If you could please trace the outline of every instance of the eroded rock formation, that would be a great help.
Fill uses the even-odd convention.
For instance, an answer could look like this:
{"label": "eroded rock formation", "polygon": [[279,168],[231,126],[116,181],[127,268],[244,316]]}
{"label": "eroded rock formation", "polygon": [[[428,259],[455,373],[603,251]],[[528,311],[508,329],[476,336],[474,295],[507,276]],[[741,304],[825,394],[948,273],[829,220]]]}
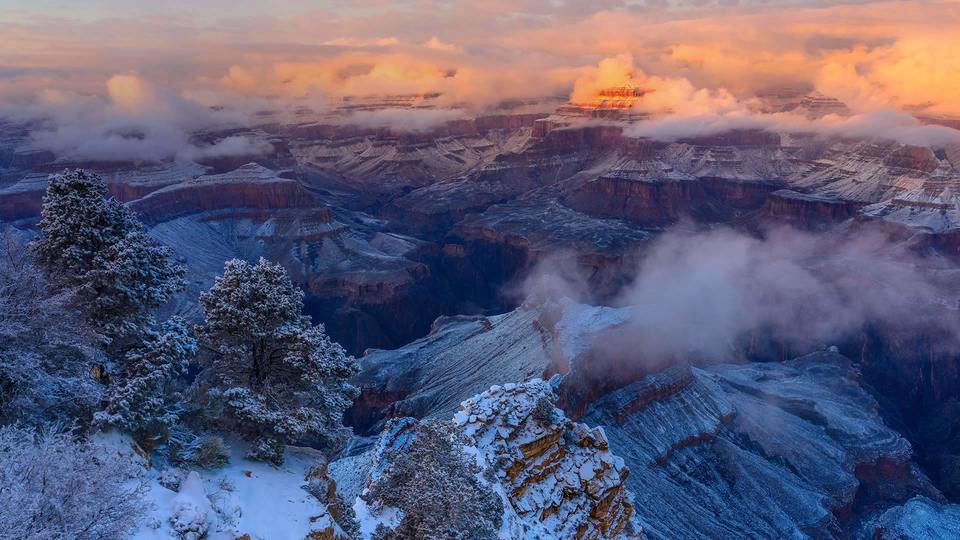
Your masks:
{"label": "eroded rock formation", "polygon": [[511,507],[517,518],[512,525],[518,538],[536,537],[598,540],[640,535],[632,522],[633,506],[625,485],[629,472],[622,460],[611,452],[603,430],[568,420],[561,411],[553,406],[555,396],[549,384],[538,379],[526,383],[497,386],[462,403],[454,419],[469,443],[475,446],[489,467],[495,467],[497,476],[504,487]]}

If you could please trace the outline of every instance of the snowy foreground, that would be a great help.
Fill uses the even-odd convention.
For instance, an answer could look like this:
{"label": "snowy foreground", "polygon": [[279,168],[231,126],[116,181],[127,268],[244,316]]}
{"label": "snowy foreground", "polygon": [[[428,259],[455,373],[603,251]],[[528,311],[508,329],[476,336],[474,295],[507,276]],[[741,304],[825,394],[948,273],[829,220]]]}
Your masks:
{"label": "snowy foreground", "polygon": [[[559,409],[543,404],[554,397],[551,384],[536,379],[527,383],[497,386],[465,402],[449,424],[464,437],[466,456],[476,464],[473,475],[500,499],[499,538],[639,538],[641,529],[633,519],[632,497],[623,484],[628,473],[622,459],[610,453],[603,429],[594,429],[568,420]],[[359,528],[354,537],[371,538],[378,526],[394,527],[403,515],[397,508],[369,504],[359,497],[402,454],[411,450],[418,422],[408,418],[390,422],[375,447],[365,453],[329,464],[330,480],[316,466],[325,462],[320,452],[305,448],[288,447],[282,467],[245,459],[245,444],[232,440],[230,462],[222,468],[187,471],[150,462],[127,437],[115,433],[101,434],[96,442],[103,450],[138,464],[142,472],[130,483],[141,482],[149,511],[132,538],[145,540],[188,539],[259,539],[350,538],[333,517],[335,510],[306,490],[309,478],[320,478],[337,487],[338,495],[353,507]]]}
{"label": "snowy foreground", "polygon": [[133,539],[154,540],[177,538],[208,538],[212,540],[233,539],[247,535],[251,538],[305,538],[313,531],[334,526],[325,507],[303,488],[306,471],[320,459],[318,452],[303,448],[288,448],[284,465],[279,467],[243,458],[245,450],[241,444],[234,444],[229,464],[218,470],[184,472],[178,470],[150,468],[143,476],[147,484],[146,498],[151,507],[143,526],[133,535]]}

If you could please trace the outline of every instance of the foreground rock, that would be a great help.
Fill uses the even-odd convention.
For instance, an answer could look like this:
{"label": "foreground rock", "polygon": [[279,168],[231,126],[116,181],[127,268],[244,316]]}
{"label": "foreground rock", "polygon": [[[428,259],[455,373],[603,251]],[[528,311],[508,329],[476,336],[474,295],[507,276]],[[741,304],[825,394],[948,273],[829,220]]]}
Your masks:
{"label": "foreground rock", "polygon": [[613,538],[635,533],[631,520],[634,510],[624,483],[629,473],[622,459],[612,454],[604,430],[569,421],[551,402],[556,398],[548,384],[537,379],[526,384],[497,386],[463,403],[454,420],[466,437],[477,449],[489,467],[496,467],[496,474],[505,489],[512,511],[516,514],[514,534],[519,538],[536,537],[590,539]]}
{"label": "foreground rock", "polygon": [[[519,540],[528,538],[593,540],[639,538],[641,533],[633,518],[632,497],[624,485],[629,473],[622,459],[612,454],[603,430],[571,421],[550,403],[556,398],[549,383],[536,379],[525,384],[496,386],[463,402],[452,422],[464,440],[468,453],[475,456],[484,476],[503,500],[504,511],[500,537]],[[415,420],[407,418],[390,423],[375,448],[367,453],[367,486],[376,481],[390,462],[416,444]],[[387,524],[391,509],[372,509],[369,520]],[[341,474],[356,474],[356,469],[340,467]],[[359,508],[366,508],[358,498]]]}

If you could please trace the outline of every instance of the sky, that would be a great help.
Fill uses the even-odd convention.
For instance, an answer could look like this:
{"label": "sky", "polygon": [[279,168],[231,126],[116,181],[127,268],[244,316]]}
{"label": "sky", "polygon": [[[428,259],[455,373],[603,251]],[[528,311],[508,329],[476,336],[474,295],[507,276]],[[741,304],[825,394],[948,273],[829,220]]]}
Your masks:
{"label": "sky", "polygon": [[[629,83],[649,91],[636,107],[660,116],[661,123],[638,130],[638,137],[657,130],[721,129],[729,125],[786,126],[797,120],[757,115],[756,98],[773,88],[794,87],[815,90],[844,101],[853,111],[861,131],[893,118],[892,129],[912,128],[912,116],[960,116],[960,2],[955,0],[861,1],[795,0],[600,0],[584,2],[553,0],[333,1],[174,0],[159,2],[112,0],[0,0],[0,117],[43,120],[52,132],[47,144],[75,152],[79,128],[91,122],[108,135],[132,127],[165,131],[168,139],[210,123],[238,122],[256,110],[308,107],[317,111],[337,105],[344,97],[439,93],[435,105],[472,115],[514,100],[541,100],[546,97],[586,99],[601,88]],[[425,126],[451,118],[449,112],[417,111],[419,121],[403,118],[404,125]],[[851,119],[833,119],[835,130]],[[159,155],[181,144],[170,142]]]}

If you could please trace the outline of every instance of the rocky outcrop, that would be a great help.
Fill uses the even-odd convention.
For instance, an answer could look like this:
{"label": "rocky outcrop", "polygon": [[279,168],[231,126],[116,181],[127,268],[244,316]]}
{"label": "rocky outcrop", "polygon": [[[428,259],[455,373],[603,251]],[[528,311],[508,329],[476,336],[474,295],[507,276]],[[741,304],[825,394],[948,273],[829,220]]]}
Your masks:
{"label": "rocky outcrop", "polygon": [[[558,403],[575,422],[602,427],[611,452],[623,458],[630,472],[625,482],[635,496],[634,511],[648,538],[810,537],[817,538],[850,538],[879,512],[902,505],[918,494],[942,505],[943,497],[919,469],[910,443],[885,423],[876,400],[864,390],[861,371],[842,356],[829,350],[786,362],[727,364],[702,367],[645,365],[641,357],[598,355],[593,345],[626,320],[627,312],[610,308],[592,308],[568,302],[559,311],[529,306],[499,317],[455,318],[441,321],[432,335],[397,351],[376,351],[362,360],[364,372],[357,378],[365,393],[404,396],[394,403],[378,403],[366,420],[406,414],[432,418],[448,418],[456,400],[465,400],[485,385],[500,384],[494,395],[504,398],[531,377],[561,374]],[[508,421],[504,430],[484,430],[491,441],[514,432]],[[465,401],[464,411],[476,411],[474,401]],[[935,383],[949,387],[945,373]],[[920,373],[929,368],[903,366]],[[889,376],[905,379],[905,370]],[[532,446],[549,448],[548,440]]]}
{"label": "rocky outcrop", "polygon": [[617,175],[600,177],[583,185],[565,196],[562,200],[568,206],[591,215],[623,219],[645,227],[662,227],[676,222],[684,217],[707,221],[716,221],[730,218],[741,212],[760,208],[767,194],[776,189],[773,183],[733,180],[713,177],[693,179],[680,177],[657,179],[645,179]]}
{"label": "rocky outcrop", "polygon": [[554,200],[532,198],[500,205],[494,205],[481,214],[464,219],[453,230],[450,239],[463,246],[464,258],[475,268],[480,269],[494,290],[510,286],[518,277],[522,278],[539,263],[557,254],[564,254],[570,258],[587,283],[596,301],[614,296],[628,280],[636,266],[640,250],[651,237],[651,233],[626,221],[597,218],[570,208]]}
{"label": "rocky outcrop", "polygon": [[723,132],[715,135],[698,137],[686,139],[682,139],[681,142],[699,146],[723,146],[746,147],[754,146],[761,147],[778,147],[781,143],[781,136],[777,133],[759,129],[736,129]]}
{"label": "rocky outcrop", "polygon": [[586,150],[619,150],[632,155],[641,156],[651,156],[657,145],[649,141],[624,136],[622,126],[616,125],[580,125],[568,127],[551,125],[547,119],[537,124],[533,135],[541,137],[534,150],[547,154],[558,154],[578,152]]}
{"label": "rocky outcrop", "polygon": [[939,160],[930,148],[910,145],[905,145],[899,147],[884,158],[884,164],[888,166],[927,173],[931,173],[937,169],[940,165]]}
{"label": "rocky outcrop", "polygon": [[12,222],[27,219],[35,219],[39,217],[42,207],[43,191],[9,191],[0,196],[0,222]]}
{"label": "rocky outcrop", "polygon": [[953,505],[947,505],[919,495],[905,504],[889,509],[882,513],[865,525],[857,537],[865,540],[905,540],[916,539],[947,540],[960,537],[960,507]]}
{"label": "rocky outcrop", "polygon": [[939,494],[913,463],[910,443],[884,424],[875,401],[859,386],[857,373],[846,358],[826,351],[783,363],[711,366],[658,373],[617,390],[592,403],[581,421],[604,427],[614,451],[623,457],[633,472],[627,483],[637,497],[637,512],[650,538],[703,537],[798,537],[833,538],[850,536],[872,509],[903,503],[917,492],[939,498]]}
{"label": "rocky outcrop", "polygon": [[770,194],[762,208],[761,214],[764,219],[791,224],[799,228],[814,230],[823,230],[854,216],[857,208],[855,204],[850,202],[828,197],[804,194],[790,190],[779,190]]}
{"label": "rocky outcrop", "polygon": [[298,124],[286,127],[285,134],[296,138],[311,139],[324,139],[333,142],[361,138],[393,139],[405,145],[431,142],[438,138],[453,137],[469,137],[484,136],[488,131],[517,130],[530,127],[539,119],[544,117],[547,113],[510,113],[506,113],[482,115],[471,118],[461,118],[453,119],[431,128],[422,130],[395,130],[388,127],[367,127],[351,123],[349,116],[322,121]]}
{"label": "rocky outcrop", "polygon": [[[552,403],[555,398],[551,385],[538,379],[522,384],[496,386],[464,401],[453,418],[452,423],[468,454],[475,459],[481,474],[500,496],[504,507],[501,537],[517,540],[532,538],[556,538],[588,540],[641,538],[641,529],[634,519],[632,496],[624,485],[629,473],[622,460],[611,452],[604,431],[568,420]],[[417,443],[417,420],[402,417],[388,423],[373,448],[365,454],[365,486],[369,487],[379,479],[390,463]],[[333,465],[339,474],[349,474],[351,457]]]}
{"label": "rocky outcrop", "polygon": [[242,211],[257,210],[310,209],[318,220],[330,222],[331,212],[294,180],[279,177],[276,173],[255,163],[249,163],[231,172],[219,175],[204,176],[194,180],[159,189],[128,204],[146,224],[155,224],[185,215],[220,210]]}
{"label": "rocky outcrop", "polygon": [[354,380],[361,390],[361,397],[347,413],[347,419],[357,432],[364,434],[380,432],[384,419],[407,416],[422,418],[447,418],[454,414],[461,402],[497,383],[517,383],[566,371],[569,364],[582,353],[595,334],[623,322],[626,313],[611,308],[588,306],[565,300],[549,305],[525,305],[505,314],[493,316],[457,316],[438,319],[429,335],[395,350],[373,350],[360,359],[361,371]]}
{"label": "rocky outcrop", "polygon": [[326,323],[330,334],[355,354],[371,346],[394,347],[424,334],[435,317],[448,311],[454,303],[435,291],[443,288],[433,282],[430,268],[416,255],[424,243],[414,238],[384,231],[385,223],[368,215],[342,210],[335,212],[295,180],[284,178],[258,165],[251,164],[231,173],[206,176],[157,191],[130,204],[151,226],[151,234],[173,248],[187,268],[189,279],[181,310],[195,309],[192,302],[222,270],[224,261],[239,256],[252,260],[262,256],[285,265],[292,278],[306,291],[306,310],[316,321]]}
{"label": "rocky outcrop", "polygon": [[[378,350],[370,352],[361,359],[361,373],[355,378],[361,390],[361,396],[347,413],[347,420],[361,433],[380,430],[384,419],[395,417],[450,417],[460,402],[490,387],[491,380],[520,381],[543,374],[552,361],[551,341],[538,327],[539,312],[531,309],[521,309],[507,314],[488,317],[457,317],[438,319],[429,335],[409,345],[393,351]],[[495,372],[497,379],[490,377]]]}
{"label": "rocky outcrop", "polygon": [[612,454],[603,430],[570,421],[552,403],[555,397],[549,384],[538,379],[520,385],[510,384],[498,386],[463,402],[453,419],[468,443],[474,446],[488,467],[493,467],[515,517],[510,524],[512,536],[519,538],[608,539],[640,535],[632,521],[633,506],[625,485],[629,472],[620,458]]}

